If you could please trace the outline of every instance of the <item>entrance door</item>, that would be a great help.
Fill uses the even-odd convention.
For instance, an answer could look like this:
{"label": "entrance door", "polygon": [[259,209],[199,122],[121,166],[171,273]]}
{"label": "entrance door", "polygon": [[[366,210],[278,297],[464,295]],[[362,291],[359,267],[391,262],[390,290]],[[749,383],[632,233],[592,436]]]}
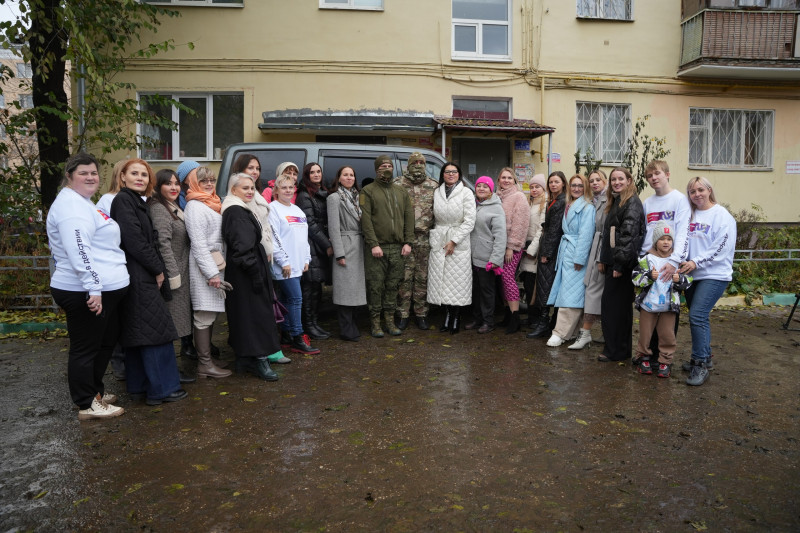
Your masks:
{"label": "entrance door", "polygon": [[453,138],[452,143],[454,160],[458,163],[462,170],[465,179],[474,185],[478,177],[486,175],[495,180],[501,169],[510,166],[510,142],[505,139],[499,139]]}

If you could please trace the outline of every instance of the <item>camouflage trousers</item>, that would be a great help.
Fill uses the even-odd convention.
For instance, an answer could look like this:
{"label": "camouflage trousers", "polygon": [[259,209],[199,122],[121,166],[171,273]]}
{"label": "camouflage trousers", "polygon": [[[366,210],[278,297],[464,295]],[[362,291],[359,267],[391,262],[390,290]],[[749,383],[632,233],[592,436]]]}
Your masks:
{"label": "camouflage trousers", "polygon": [[416,317],[426,317],[429,310],[427,299],[428,270],[430,251],[430,243],[421,239],[413,243],[411,253],[405,259],[403,278],[399,287],[397,309],[401,317],[409,317],[413,302],[413,310]]}
{"label": "camouflage trousers", "polygon": [[364,260],[368,308],[372,317],[379,316],[382,310],[393,314],[396,306],[398,287],[403,275],[403,257],[401,253],[402,245],[398,244],[380,244],[384,256],[380,258],[373,258],[370,247],[365,247]]}

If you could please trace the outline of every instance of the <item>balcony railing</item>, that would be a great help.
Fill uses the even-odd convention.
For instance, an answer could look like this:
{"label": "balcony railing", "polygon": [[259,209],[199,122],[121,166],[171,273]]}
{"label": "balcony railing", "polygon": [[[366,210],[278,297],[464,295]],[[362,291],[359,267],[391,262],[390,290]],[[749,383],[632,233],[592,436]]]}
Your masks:
{"label": "balcony railing", "polygon": [[795,48],[797,30],[798,12],[723,10],[707,9],[682,22],[682,46],[680,63],[682,68],[699,59],[701,63],[731,66],[777,66],[800,67],[800,60],[797,56]]}

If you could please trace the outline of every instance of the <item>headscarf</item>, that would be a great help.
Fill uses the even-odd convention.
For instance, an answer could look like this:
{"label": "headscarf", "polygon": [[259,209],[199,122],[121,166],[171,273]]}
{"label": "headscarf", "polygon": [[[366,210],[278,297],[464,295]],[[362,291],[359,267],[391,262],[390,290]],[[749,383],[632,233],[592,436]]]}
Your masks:
{"label": "headscarf", "polygon": [[221,214],[221,200],[214,189],[210,194],[201,189],[197,177],[197,169],[195,168],[190,171],[185,180],[190,185],[186,195],[187,201],[198,200],[216,212]]}

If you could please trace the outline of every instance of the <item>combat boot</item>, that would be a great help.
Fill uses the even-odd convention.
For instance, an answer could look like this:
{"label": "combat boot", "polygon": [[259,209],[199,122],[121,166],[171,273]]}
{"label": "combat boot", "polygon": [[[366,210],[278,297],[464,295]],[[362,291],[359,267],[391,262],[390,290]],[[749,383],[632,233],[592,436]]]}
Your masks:
{"label": "combat boot", "polygon": [[402,334],[402,331],[395,325],[394,320],[394,310],[383,310],[383,316],[386,327],[386,332],[393,336],[398,336]]}
{"label": "combat boot", "polygon": [[371,336],[377,338],[384,338],[384,333],[381,327],[381,320],[379,312],[378,314],[371,314]]}

